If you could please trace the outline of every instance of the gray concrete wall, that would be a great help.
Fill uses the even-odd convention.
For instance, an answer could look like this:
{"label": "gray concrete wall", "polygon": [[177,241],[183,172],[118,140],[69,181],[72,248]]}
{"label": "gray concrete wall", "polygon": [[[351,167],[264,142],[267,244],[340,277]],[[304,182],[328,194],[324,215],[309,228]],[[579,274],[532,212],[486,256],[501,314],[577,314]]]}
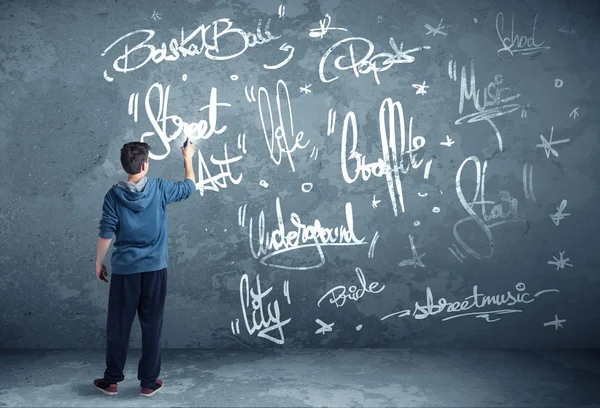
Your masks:
{"label": "gray concrete wall", "polygon": [[[217,101],[212,127],[218,131],[197,141],[196,170],[198,191],[189,199],[169,207],[169,281],[163,333],[163,347],[579,347],[599,346],[600,313],[598,309],[598,121],[599,3],[590,1],[233,1],[190,1],[148,2],[115,0],[110,2],[72,1],[3,1],[0,5],[0,199],[1,347],[104,348],[108,288],[94,276],[95,250],[104,193],[125,176],[118,155],[123,143],[144,140],[152,146],[150,176],[182,181],[181,135],[170,141],[178,118],[187,123],[209,123],[211,91]],[[131,347],[140,347],[138,322],[133,323]]]}

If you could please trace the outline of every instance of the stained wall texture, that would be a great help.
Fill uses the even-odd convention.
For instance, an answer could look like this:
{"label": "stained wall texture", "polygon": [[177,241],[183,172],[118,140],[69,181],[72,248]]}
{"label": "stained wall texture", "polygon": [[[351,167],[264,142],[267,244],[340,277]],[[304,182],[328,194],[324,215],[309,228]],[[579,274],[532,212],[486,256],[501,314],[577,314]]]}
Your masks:
{"label": "stained wall texture", "polygon": [[[93,273],[104,193],[125,176],[118,158],[121,146],[132,140],[151,144],[150,176],[183,181],[184,173],[180,146],[187,135],[196,142],[197,191],[188,200],[170,205],[168,288],[162,340],[166,348],[361,347],[597,347],[600,326],[598,240],[598,86],[600,3],[589,1],[419,1],[126,1],[1,1],[0,5],[0,276],[0,347],[104,348],[108,289]],[[141,347],[137,318],[131,333],[131,347]],[[111,248],[105,260],[110,272]]]}

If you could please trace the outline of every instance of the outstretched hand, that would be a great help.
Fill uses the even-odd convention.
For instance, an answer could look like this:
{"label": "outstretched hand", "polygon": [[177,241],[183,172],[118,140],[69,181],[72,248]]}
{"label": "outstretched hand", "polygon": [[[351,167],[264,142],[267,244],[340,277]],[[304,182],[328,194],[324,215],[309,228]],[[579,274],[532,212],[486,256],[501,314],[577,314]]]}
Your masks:
{"label": "outstretched hand", "polygon": [[106,266],[103,264],[100,266],[96,265],[96,275],[98,279],[98,280],[103,281],[108,283],[107,276],[108,274]]}

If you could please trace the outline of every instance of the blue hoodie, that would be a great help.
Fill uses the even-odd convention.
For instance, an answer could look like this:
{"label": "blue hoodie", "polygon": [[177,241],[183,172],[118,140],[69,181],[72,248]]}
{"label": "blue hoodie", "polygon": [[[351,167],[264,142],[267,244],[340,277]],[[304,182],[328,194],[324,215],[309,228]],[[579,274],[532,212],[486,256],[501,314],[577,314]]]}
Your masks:
{"label": "blue hoodie", "polygon": [[114,232],[116,236],[114,244],[115,249],[111,257],[112,274],[129,274],[159,270],[167,267],[168,255],[168,219],[166,215],[166,205],[186,199],[196,190],[195,183],[190,179],[174,182],[158,178],[147,176],[136,183],[128,182],[121,182],[115,185],[105,194],[102,217],[99,224],[99,237],[111,239]]}

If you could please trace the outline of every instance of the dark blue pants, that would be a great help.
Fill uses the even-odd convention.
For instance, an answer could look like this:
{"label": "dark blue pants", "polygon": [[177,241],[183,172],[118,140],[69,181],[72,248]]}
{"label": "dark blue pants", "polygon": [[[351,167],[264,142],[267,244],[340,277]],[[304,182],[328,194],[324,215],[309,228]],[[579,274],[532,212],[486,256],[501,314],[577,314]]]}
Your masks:
{"label": "dark blue pants", "polygon": [[142,333],[142,352],[138,367],[138,379],[141,387],[145,387],[153,383],[159,376],[161,365],[161,336],[167,285],[167,268],[155,271],[122,275],[118,274],[111,274],[108,308],[107,323],[106,369],[103,377],[107,382],[116,383],[123,381],[124,377],[123,371],[127,356],[131,328],[137,311]]}

